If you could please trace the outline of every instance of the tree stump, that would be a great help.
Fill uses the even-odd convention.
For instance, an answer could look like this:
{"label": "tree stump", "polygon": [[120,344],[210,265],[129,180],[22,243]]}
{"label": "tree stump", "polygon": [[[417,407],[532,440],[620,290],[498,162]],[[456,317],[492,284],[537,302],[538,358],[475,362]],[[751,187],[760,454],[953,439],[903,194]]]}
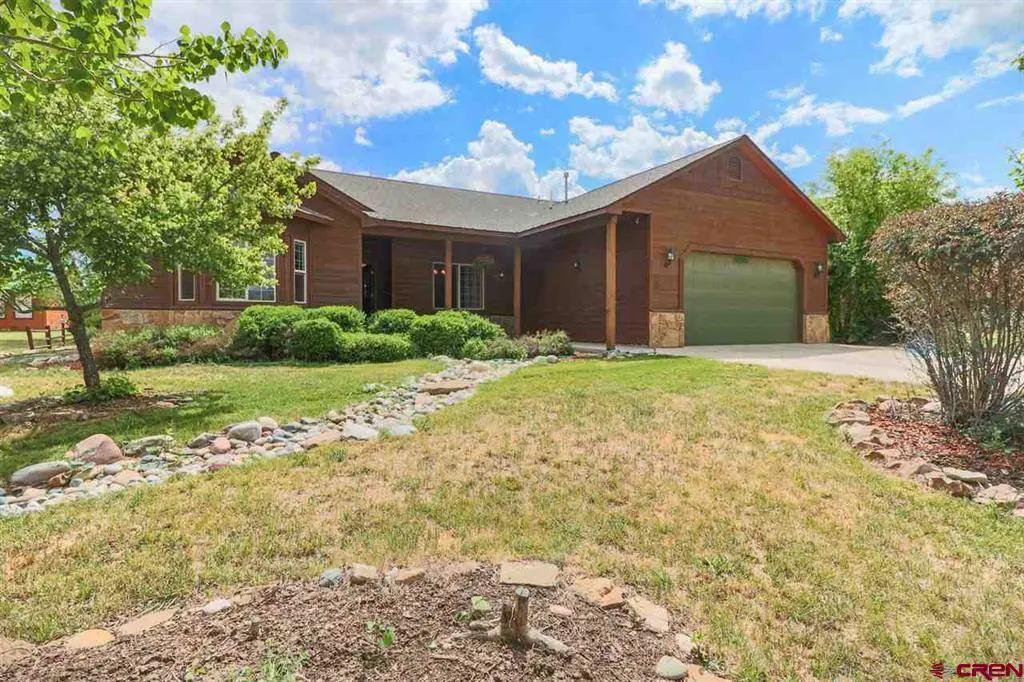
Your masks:
{"label": "tree stump", "polygon": [[563,656],[572,656],[572,650],[561,641],[544,634],[529,626],[529,605],[530,591],[524,587],[518,587],[515,591],[514,601],[510,603],[506,602],[502,604],[500,619],[497,625],[483,632],[472,632],[467,634],[490,641],[500,641],[510,644],[526,647],[540,646]]}

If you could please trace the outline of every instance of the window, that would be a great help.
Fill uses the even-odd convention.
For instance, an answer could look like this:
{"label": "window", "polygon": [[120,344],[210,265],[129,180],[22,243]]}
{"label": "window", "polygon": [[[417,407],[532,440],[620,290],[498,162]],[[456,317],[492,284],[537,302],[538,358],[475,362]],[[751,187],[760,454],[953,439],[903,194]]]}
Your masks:
{"label": "window", "polygon": [[730,156],[727,160],[727,176],[729,179],[738,181],[742,179],[742,163],[739,156]]}
{"label": "window", "polygon": [[33,306],[31,296],[22,296],[15,299],[13,307],[14,307],[14,319],[31,319],[33,316]]}
{"label": "window", "polygon": [[[453,308],[468,310],[481,310],[485,307],[484,302],[484,273],[482,269],[472,264],[457,264],[452,264],[453,272]],[[433,263],[433,279],[434,307],[439,309],[445,307],[445,285],[446,275],[444,263]]]}
{"label": "window", "polygon": [[[222,288],[218,283],[216,289],[216,300],[222,301],[269,302],[276,302],[276,286],[272,284],[250,286],[246,288]],[[276,279],[276,258],[273,254],[263,258],[267,269],[267,278]]]}
{"label": "window", "polygon": [[196,278],[195,273],[191,271],[183,270],[179,267],[177,271],[178,301],[196,301]]}
{"label": "window", "polygon": [[300,240],[294,240],[293,244],[294,284],[294,302],[303,304],[307,303],[307,285],[308,281],[307,272],[307,242]]}

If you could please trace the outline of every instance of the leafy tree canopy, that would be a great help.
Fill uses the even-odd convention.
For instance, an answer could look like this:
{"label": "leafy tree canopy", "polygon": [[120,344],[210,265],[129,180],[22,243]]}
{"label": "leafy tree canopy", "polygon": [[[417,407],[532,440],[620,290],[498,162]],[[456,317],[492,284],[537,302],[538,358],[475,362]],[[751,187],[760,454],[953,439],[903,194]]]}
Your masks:
{"label": "leafy tree canopy", "polygon": [[[102,292],[148,281],[157,267],[171,269],[177,267],[210,273],[227,286],[249,285],[265,280],[264,256],[285,250],[279,234],[303,198],[314,193],[314,184],[299,187],[298,180],[314,161],[271,154],[267,144],[271,128],[285,104],[265,116],[253,132],[246,132],[240,112],[230,121],[213,120],[209,125],[190,131],[157,131],[119,115],[114,98],[98,93],[86,102],[70,95],[55,95],[0,115],[0,241],[0,289],[57,290],[68,313],[83,362],[88,387],[99,379],[89,374],[90,351],[82,322],[86,313],[99,305]],[[72,132],[84,126],[92,132],[88,138],[74,140]]]}
{"label": "leafy tree canopy", "polygon": [[[213,101],[189,85],[207,81],[222,67],[230,71],[246,71],[259,65],[276,67],[287,54],[287,46],[272,33],[261,34],[250,28],[236,35],[226,21],[217,35],[193,34],[186,25],[172,44],[148,48],[144,39],[152,2],[146,0],[0,0],[0,111],[16,109],[55,95],[86,102],[97,93],[107,93],[123,116],[162,129],[172,126],[190,127],[214,115]],[[91,130],[83,125],[72,132],[81,137],[89,135]]]}
{"label": "leafy tree canopy", "polygon": [[868,244],[880,225],[888,218],[906,211],[923,209],[954,197],[956,192],[949,175],[930,149],[916,157],[895,151],[884,143],[876,147],[854,149],[842,154],[834,153],[828,158],[822,180],[812,185],[810,191],[816,202],[847,236],[847,242],[830,247],[829,297],[831,330],[835,339],[846,342],[871,342],[883,335],[892,312],[874,264],[867,257]]}

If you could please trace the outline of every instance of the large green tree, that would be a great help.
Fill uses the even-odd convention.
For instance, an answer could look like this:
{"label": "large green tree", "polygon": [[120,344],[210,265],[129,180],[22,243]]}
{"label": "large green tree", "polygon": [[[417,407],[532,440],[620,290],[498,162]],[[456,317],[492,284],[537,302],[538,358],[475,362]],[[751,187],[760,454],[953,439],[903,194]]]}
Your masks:
{"label": "large green tree", "polygon": [[272,33],[261,34],[250,28],[235,34],[226,22],[218,35],[194,34],[184,25],[176,39],[168,44],[147,47],[145,25],[150,16],[150,0],[0,0],[0,111],[19,108],[56,95],[85,101],[97,93],[108,93],[123,116],[161,129],[174,125],[188,128],[214,115],[213,101],[190,86],[208,80],[222,67],[230,71],[246,71],[257,66],[277,66],[286,55],[288,47]]}
{"label": "large green tree", "polygon": [[949,175],[930,149],[916,157],[895,151],[884,143],[876,147],[855,149],[830,155],[821,180],[810,187],[812,197],[847,236],[847,241],[830,247],[829,293],[830,323],[833,339],[843,342],[863,343],[875,341],[885,336],[892,311],[875,265],[868,257],[869,243],[879,226],[888,218],[906,211],[924,209],[956,195]]}
{"label": "large green tree", "polygon": [[[265,281],[264,256],[285,249],[280,235],[284,222],[315,188],[298,184],[311,162],[269,153],[268,136],[281,109],[267,114],[253,131],[247,132],[239,112],[228,122],[215,120],[199,129],[158,131],[119,115],[114,98],[98,95],[86,100],[56,95],[0,115],[0,266],[0,289],[12,290],[23,287],[56,289],[67,311],[87,387],[98,386],[99,378],[84,323],[87,313],[99,305],[103,291],[148,281],[156,267],[209,272],[229,287]],[[87,138],[74,136],[83,126],[92,132]]]}

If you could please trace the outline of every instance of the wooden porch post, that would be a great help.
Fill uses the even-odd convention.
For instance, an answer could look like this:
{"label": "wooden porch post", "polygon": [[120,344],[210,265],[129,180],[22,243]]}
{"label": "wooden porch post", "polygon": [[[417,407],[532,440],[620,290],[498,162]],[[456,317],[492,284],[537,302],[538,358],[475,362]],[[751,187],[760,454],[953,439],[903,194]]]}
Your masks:
{"label": "wooden porch post", "polygon": [[514,331],[516,337],[520,336],[522,332],[521,297],[521,286],[522,260],[521,245],[517,242],[514,246],[513,279],[514,288],[513,297],[514,321]]}
{"label": "wooden porch post", "polygon": [[452,254],[452,239],[445,239],[445,308],[450,309],[453,307],[453,279],[454,275],[453,271]]}
{"label": "wooden porch post", "polygon": [[610,350],[616,347],[616,299],[617,295],[616,286],[616,255],[617,225],[618,215],[609,215],[606,227],[606,262],[605,285],[606,292],[605,309],[605,336],[606,348]]}

